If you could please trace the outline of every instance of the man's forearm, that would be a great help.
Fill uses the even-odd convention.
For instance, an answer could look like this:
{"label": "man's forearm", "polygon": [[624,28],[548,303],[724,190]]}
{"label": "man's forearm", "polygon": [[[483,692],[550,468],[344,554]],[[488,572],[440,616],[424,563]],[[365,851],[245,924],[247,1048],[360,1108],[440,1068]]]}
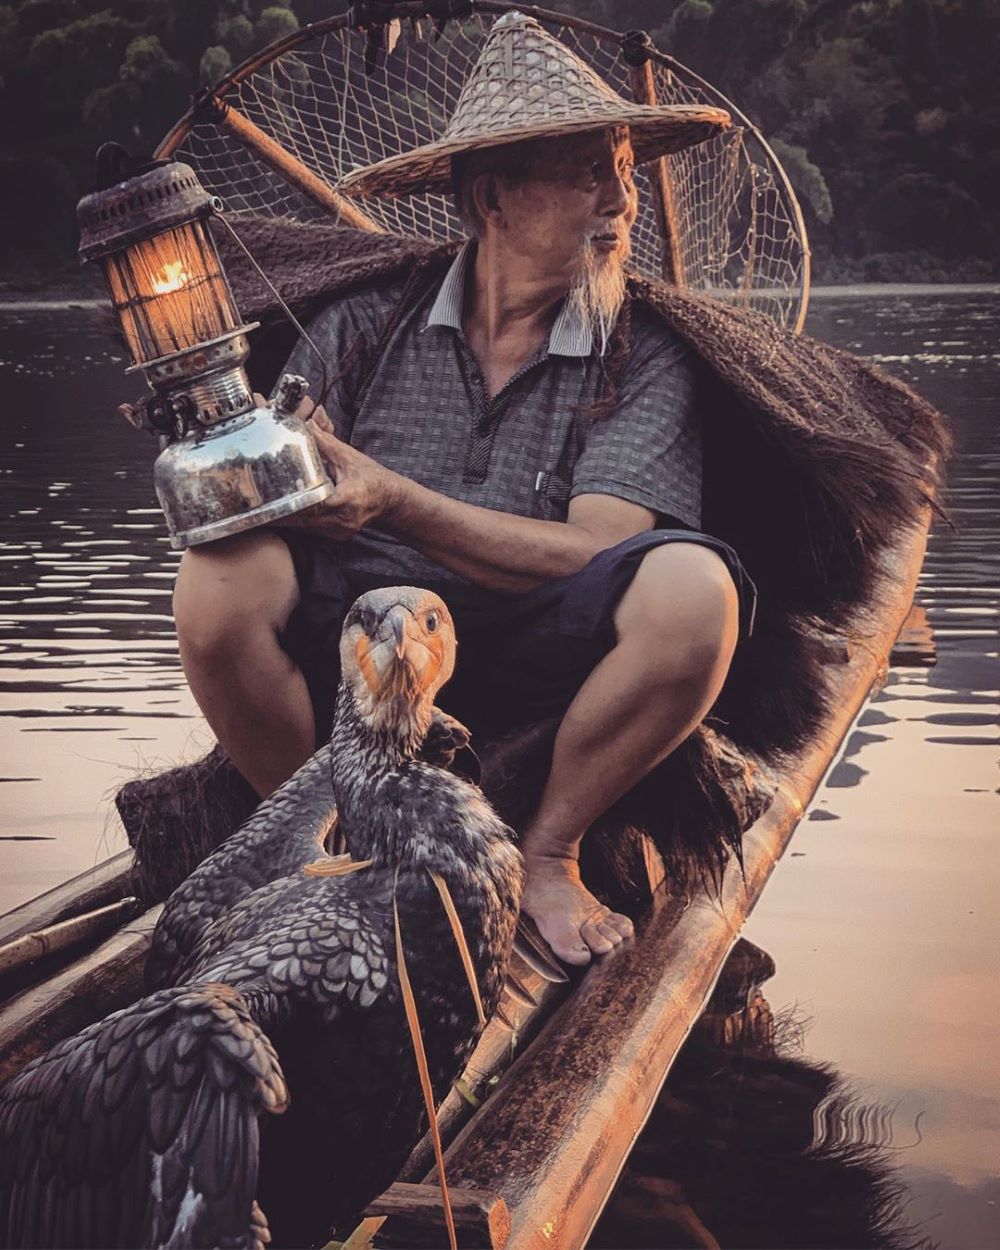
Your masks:
{"label": "man's forearm", "polygon": [[595,554],[654,524],[656,514],[643,507],[604,494],[581,495],[571,500],[567,522],[544,521],[490,509],[452,499],[388,469],[335,437],[324,412],[318,409],[313,412],[313,435],[336,487],[332,497],[290,521],[343,541],[367,526],[383,530],[473,582],[487,588],[517,592],[530,590],[548,581],[578,572]]}
{"label": "man's forearm", "polygon": [[538,520],[502,512],[451,499],[397,474],[391,474],[390,502],[375,524],[439,563],[488,588],[511,591],[527,591],[547,581],[579,571],[607,543],[578,524]]}

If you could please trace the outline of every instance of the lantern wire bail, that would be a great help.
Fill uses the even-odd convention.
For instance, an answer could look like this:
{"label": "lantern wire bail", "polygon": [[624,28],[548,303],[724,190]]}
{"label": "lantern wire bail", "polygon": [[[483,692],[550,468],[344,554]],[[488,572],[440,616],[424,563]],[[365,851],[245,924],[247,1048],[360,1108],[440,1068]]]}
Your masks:
{"label": "lantern wire bail", "polygon": [[327,364],[323,355],[314,341],[284,299],[232,225],[224,211],[216,209],[215,218],[224,226],[276,300],[280,307],[298,332],[308,344],[318,360],[322,376],[322,386],[317,406],[324,405],[329,387]]}

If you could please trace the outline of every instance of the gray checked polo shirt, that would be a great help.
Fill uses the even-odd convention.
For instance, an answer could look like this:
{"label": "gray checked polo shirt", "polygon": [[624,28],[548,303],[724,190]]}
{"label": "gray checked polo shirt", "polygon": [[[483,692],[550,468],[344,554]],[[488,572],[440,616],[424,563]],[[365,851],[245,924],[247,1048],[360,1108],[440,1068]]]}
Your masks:
{"label": "gray checked polo shirt", "polygon": [[[694,382],[690,351],[642,305],[633,307],[631,349],[618,389],[619,401],[611,415],[593,420],[586,411],[597,400],[604,375],[589,326],[564,306],[557,316],[546,344],[491,398],[462,330],[462,312],[476,244],[462,248],[438,289],[400,320],[364,389],[349,405],[333,386],[324,404],[339,436],[381,464],[452,498],[498,511],[564,522],[572,497],[595,493],[618,497],[695,528],[700,527],[701,434],[693,402]],[[330,304],[307,327],[332,376],[359,334],[374,345],[401,295],[401,286],[364,291]],[[372,526],[341,546],[340,558],[344,568],[417,584],[462,582],[466,580]],[[322,395],[322,370],[312,349],[300,339],[285,368],[308,378],[314,399]]]}

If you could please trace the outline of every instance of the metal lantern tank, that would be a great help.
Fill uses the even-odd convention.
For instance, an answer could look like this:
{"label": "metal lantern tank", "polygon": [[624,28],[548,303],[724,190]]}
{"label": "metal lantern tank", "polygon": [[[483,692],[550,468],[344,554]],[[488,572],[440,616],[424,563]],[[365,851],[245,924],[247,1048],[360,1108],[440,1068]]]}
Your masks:
{"label": "metal lantern tank", "polygon": [[138,409],[136,424],[159,435],[162,449],[154,467],[154,484],[175,549],[205,543],[271,522],[322,501],[334,490],[306,426],[293,415],[306,388],[304,380],[285,374],[272,401],[256,405],[244,367],[249,354],[248,334],[258,323],[243,325],[207,222],[222,206],[201,187],[192,168],[178,161],[153,161],[127,171],[128,155],[116,144],[106,144],[98,154],[99,188],[79,201],[80,259],[99,261],[133,364],[126,372],[143,371],[153,393]]}

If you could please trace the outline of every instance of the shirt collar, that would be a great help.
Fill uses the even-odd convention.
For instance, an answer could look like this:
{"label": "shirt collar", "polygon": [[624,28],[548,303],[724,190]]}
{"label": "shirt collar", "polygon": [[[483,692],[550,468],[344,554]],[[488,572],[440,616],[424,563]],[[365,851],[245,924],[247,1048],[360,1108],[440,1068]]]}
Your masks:
{"label": "shirt collar", "polygon": [[[465,289],[468,274],[475,255],[476,240],[469,240],[463,245],[450,266],[429,312],[425,328],[444,327],[461,332]],[[593,350],[593,333],[589,324],[576,307],[564,301],[551,330],[548,345],[548,354],[569,357],[587,358]]]}

